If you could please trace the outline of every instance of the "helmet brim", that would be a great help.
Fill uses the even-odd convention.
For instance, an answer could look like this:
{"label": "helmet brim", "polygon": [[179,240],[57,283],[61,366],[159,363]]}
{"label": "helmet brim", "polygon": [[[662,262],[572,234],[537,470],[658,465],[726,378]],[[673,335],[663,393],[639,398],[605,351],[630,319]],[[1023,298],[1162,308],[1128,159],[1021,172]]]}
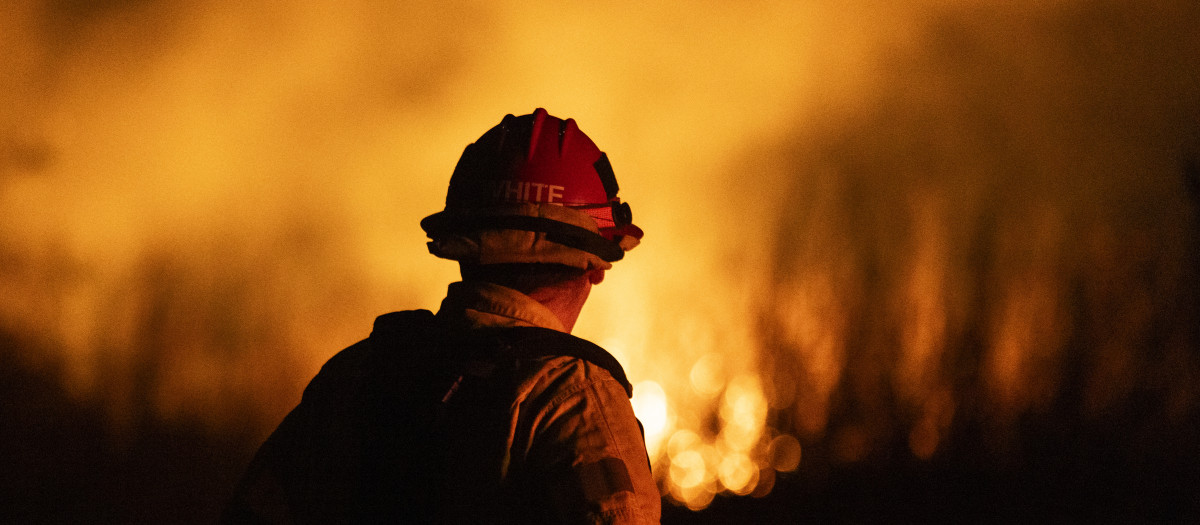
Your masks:
{"label": "helmet brim", "polygon": [[[516,230],[534,232],[545,234],[545,240],[592,254],[609,263],[622,259],[625,251],[617,238],[607,236],[580,226],[545,217],[520,214],[483,214],[459,212],[444,210],[424,218],[420,224],[430,238],[436,240],[443,237],[469,235],[473,233],[491,230]],[[641,230],[633,226],[640,238]]]}

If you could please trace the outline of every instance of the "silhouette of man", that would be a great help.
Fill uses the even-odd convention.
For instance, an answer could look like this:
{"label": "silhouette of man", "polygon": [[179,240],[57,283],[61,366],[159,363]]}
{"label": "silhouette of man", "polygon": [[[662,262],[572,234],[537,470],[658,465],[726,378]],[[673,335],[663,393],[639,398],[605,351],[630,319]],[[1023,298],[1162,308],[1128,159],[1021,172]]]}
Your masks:
{"label": "silhouette of man", "polygon": [[444,210],[422,220],[431,254],[460,262],[462,282],[452,283],[437,315],[423,309],[379,316],[370,337],[333,356],[307,387],[301,401],[257,452],[223,517],[226,523],[387,522],[416,523],[658,523],[660,500],[647,457],[643,436],[629,401],[632,390],[619,363],[601,348],[570,334],[593,285],[599,284],[612,264],[640,242],[643,231],[633,224],[630,208],[617,197],[618,185],[606,155],[570,119],[561,120],[540,109],[529,115],[508,117],[466,148],[452,176]]}

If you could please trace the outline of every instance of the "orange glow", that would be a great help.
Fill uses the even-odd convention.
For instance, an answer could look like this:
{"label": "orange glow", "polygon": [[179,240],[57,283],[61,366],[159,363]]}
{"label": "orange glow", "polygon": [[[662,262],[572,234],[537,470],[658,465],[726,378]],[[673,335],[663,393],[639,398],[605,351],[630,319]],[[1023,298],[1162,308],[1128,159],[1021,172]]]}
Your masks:
{"label": "orange glow", "polygon": [[1014,243],[1012,267],[1024,269],[1009,283],[996,321],[992,354],[988,360],[989,381],[1002,417],[1010,417],[1042,404],[1053,396],[1057,378],[1053,376],[1056,370],[1065,328],[1061,313],[1065,310],[1058,296],[1061,292],[1055,253],[1062,245],[1061,226],[1056,214],[1048,210],[1041,210],[1027,222],[1016,224],[1002,241]]}
{"label": "orange glow", "polygon": [[1085,417],[1101,418],[1141,391],[1167,392],[1173,422],[1200,410],[1196,387],[1196,211],[1176,175],[1196,134],[1200,83],[1168,74],[1194,71],[1197,43],[1188,2],[1157,2],[1131,23],[1121,7],[1082,2],[723,2],[624,2],[617,10],[559,2],[419,2],[319,1],[265,5],[228,0],[168,2],[17,2],[0,21],[0,335],[12,339],[23,367],[54,371],[69,397],[100,409],[119,435],[136,433],[139,417],[263,437],[297,401],[305,384],[334,352],[368,335],[374,315],[401,309],[436,308],[457,268],[427,254],[418,220],[442,206],[449,175],[465,145],[508,114],[543,108],[577,122],[606,151],[647,238],[595,290],[574,332],[609,349],[627,369],[656,477],[665,495],[689,509],[703,509],[719,496],[765,496],[814,459],[858,463],[892,442],[917,460],[935,460],[951,441],[956,422],[978,418],[987,430],[1006,429],[1062,396],[1077,396]]}
{"label": "orange glow", "polygon": [[743,453],[756,448],[765,425],[767,408],[757,376],[741,375],[732,380],[727,387],[720,413],[723,424],[721,432],[722,444],[728,447],[731,451]]}
{"label": "orange glow", "polygon": [[634,386],[632,401],[634,411],[642,424],[647,447],[650,458],[657,458],[660,454],[660,450],[672,427],[667,397],[661,386],[652,381],[643,381]]}
{"label": "orange glow", "polygon": [[719,394],[724,384],[724,368],[721,355],[716,353],[709,353],[700,358],[691,369],[689,376],[690,383],[694,391],[701,396],[712,397]]}
{"label": "orange glow", "polygon": [[722,486],[731,492],[738,495],[749,495],[756,487],[760,470],[751,460],[749,456],[743,453],[733,453],[723,457],[719,466],[719,480]]}
{"label": "orange glow", "polygon": [[797,469],[801,460],[802,449],[798,440],[793,436],[786,434],[781,434],[773,439],[768,447],[770,462],[770,466],[775,470],[781,472],[790,472]]}

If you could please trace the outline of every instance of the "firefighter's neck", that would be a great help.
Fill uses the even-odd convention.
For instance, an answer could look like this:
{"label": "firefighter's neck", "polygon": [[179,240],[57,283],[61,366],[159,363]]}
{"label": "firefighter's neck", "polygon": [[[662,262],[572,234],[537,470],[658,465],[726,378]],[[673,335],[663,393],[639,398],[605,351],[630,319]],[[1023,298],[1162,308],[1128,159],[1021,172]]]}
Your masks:
{"label": "firefighter's neck", "polygon": [[592,286],[603,281],[604,277],[604,270],[592,269],[580,278],[550,286],[535,289],[527,294],[533,299],[548,308],[561,322],[566,332],[571,332],[588,297]]}
{"label": "firefighter's neck", "polygon": [[528,293],[530,297],[550,310],[561,322],[566,332],[571,332],[590,293],[591,283],[586,279],[578,279],[552,286],[539,288]]}

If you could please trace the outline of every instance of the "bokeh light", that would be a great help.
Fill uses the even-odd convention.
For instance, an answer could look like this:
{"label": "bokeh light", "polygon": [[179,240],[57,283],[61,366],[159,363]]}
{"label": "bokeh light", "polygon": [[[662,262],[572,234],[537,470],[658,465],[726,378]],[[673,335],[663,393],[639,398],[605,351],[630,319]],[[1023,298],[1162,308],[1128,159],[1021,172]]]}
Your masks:
{"label": "bokeh light", "polygon": [[[658,484],[667,500],[692,511],[719,507],[720,498],[773,500],[774,491],[814,486],[832,471],[918,465],[911,471],[1038,469],[1055,459],[1071,481],[1093,479],[1072,469],[1142,475],[1192,459],[1200,407],[1200,233],[1197,167],[1200,163],[1200,5],[1193,1],[771,2],[621,2],[617,8],[549,2],[383,2],[322,0],[284,5],[215,0],[77,2],[14,0],[0,10],[0,366],[18,380],[11,398],[30,404],[10,430],[24,449],[66,450],[58,467],[13,463],[41,494],[58,494],[81,463],[108,480],[72,492],[167,508],[165,521],[198,520],[167,496],[136,498],[121,490],[193,491],[194,467],[211,465],[214,501],[252,449],[297,401],[306,382],[333,353],[367,335],[373,316],[393,310],[436,307],[457,269],[427,254],[418,220],[441,207],[450,173],[464,146],[507,114],[542,108],[573,119],[607,152],[646,239],[595,290],[574,332],[609,349],[628,371]],[[136,445],[171,433],[208,436],[237,453],[180,465],[174,483],[141,481]],[[62,404],[63,439],[44,439],[43,398]],[[165,464],[204,446],[160,445]],[[1170,497],[1193,487],[1150,480]],[[112,446],[87,448],[89,435],[103,435]],[[109,521],[146,521],[132,510]]]}

